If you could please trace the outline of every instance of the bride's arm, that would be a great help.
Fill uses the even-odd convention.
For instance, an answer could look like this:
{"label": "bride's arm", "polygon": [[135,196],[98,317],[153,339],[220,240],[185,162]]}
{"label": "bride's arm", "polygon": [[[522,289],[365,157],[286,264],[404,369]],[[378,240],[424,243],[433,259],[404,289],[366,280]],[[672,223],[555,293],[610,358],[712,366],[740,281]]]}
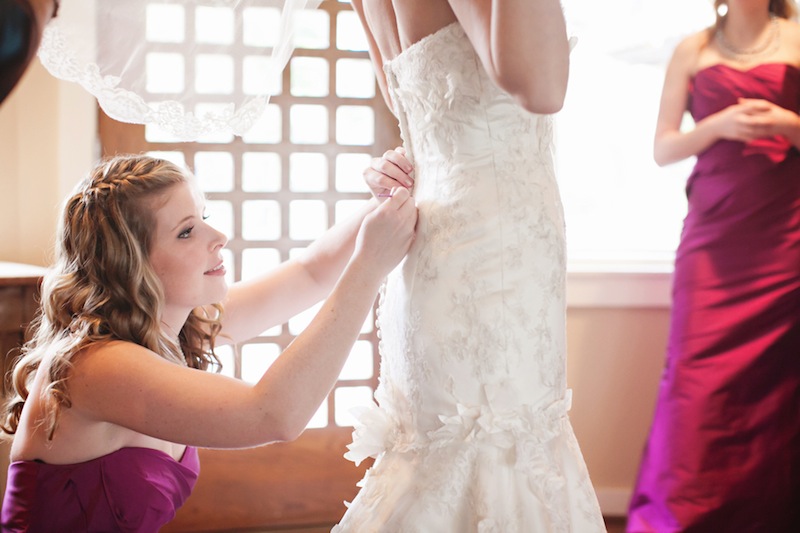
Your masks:
{"label": "bride's arm", "polygon": [[388,91],[387,83],[383,66],[384,61],[374,37],[369,28],[364,12],[362,0],[351,0],[351,5],[358,16],[364,29],[368,43],[370,57],[372,61],[379,87],[383,97],[389,109],[393,111],[393,106]]}
{"label": "bride's arm", "polygon": [[566,92],[569,67],[569,46],[564,16],[559,0],[448,0],[460,23],[469,37],[487,72],[498,86],[512,95],[527,110],[537,113],[553,113],[561,110]]}

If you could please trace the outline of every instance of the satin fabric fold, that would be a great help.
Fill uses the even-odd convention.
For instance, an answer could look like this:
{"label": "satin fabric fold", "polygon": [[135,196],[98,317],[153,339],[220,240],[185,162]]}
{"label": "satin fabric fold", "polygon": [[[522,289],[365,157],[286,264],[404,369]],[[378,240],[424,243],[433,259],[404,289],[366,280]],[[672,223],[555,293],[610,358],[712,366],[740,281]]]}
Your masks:
{"label": "satin fabric fold", "polygon": [[176,511],[190,495],[199,474],[199,460],[196,448],[187,447],[180,462],[159,450],[131,447],[120,449],[107,455],[79,464],[55,465],[32,461],[15,461],[9,466],[7,486],[2,508],[2,532],[51,533],[58,531],[81,532],[155,532],[175,517]]}

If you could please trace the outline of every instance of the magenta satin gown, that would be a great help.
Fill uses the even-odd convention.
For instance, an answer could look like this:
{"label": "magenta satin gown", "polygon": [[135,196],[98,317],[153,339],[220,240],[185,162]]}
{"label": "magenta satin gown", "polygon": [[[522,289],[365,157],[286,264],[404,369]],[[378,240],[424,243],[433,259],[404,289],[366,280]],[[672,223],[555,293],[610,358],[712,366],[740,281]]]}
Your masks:
{"label": "magenta satin gown", "polygon": [[[686,187],[689,207],[676,257],[671,323],[666,360],[652,426],[629,511],[628,532],[777,533],[800,533],[800,153],[784,138],[774,137],[749,143],[719,141],[700,154]],[[770,62],[742,72],[720,64],[698,71],[691,88],[690,110],[696,121],[737,102],[738,97],[766,99],[795,112],[800,104],[800,70],[791,66]]]}
{"label": "magenta satin gown", "polygon": [[7,485],[2,510],[2,532],[52,533],[59,532],[130,532],[145,533],[156,532],[174,517],[177,510],[190,495],[199,474],[199,460],[196,448],[187,447],[180,462],[158,450],[132,447],[123,448],[104,456],[83,463],[64,465],[54,465],[31,461],[17,461],[10,465]]}

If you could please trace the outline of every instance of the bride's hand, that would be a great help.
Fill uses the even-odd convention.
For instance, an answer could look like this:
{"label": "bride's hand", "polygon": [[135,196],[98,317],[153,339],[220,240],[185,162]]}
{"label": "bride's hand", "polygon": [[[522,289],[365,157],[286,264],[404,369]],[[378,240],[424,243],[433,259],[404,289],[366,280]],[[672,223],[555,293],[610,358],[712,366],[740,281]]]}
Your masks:
{"label": "bride's hand", "polygon": [[402,146],[392,150],[387,150],[382,157],[373,158],[369,167],[364,171],[363,176],[373,195],[380,199],[385,199],[394,187],[412,188],[414,183],[413,174],[413,167],[406,156],[406,151]]}

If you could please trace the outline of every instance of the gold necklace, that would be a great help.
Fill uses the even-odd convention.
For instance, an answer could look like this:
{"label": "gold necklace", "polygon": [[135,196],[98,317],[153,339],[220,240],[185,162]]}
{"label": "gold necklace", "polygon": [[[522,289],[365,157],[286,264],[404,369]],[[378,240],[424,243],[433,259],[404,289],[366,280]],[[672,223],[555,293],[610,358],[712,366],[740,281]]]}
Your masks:
{"label": "gold necklace", "polygon": [[724,35],[723,27],[718,28],[715,34],[715,38],[718,45],[723,54],[735,60],[745,61],[754,59],[771,51],[780,46],[780,31],[778,19],[775,15],[770,15],[770,27],[769,34],[765,40],[756,46],[746,49],[737,49],[730,44],[726,39]]}

